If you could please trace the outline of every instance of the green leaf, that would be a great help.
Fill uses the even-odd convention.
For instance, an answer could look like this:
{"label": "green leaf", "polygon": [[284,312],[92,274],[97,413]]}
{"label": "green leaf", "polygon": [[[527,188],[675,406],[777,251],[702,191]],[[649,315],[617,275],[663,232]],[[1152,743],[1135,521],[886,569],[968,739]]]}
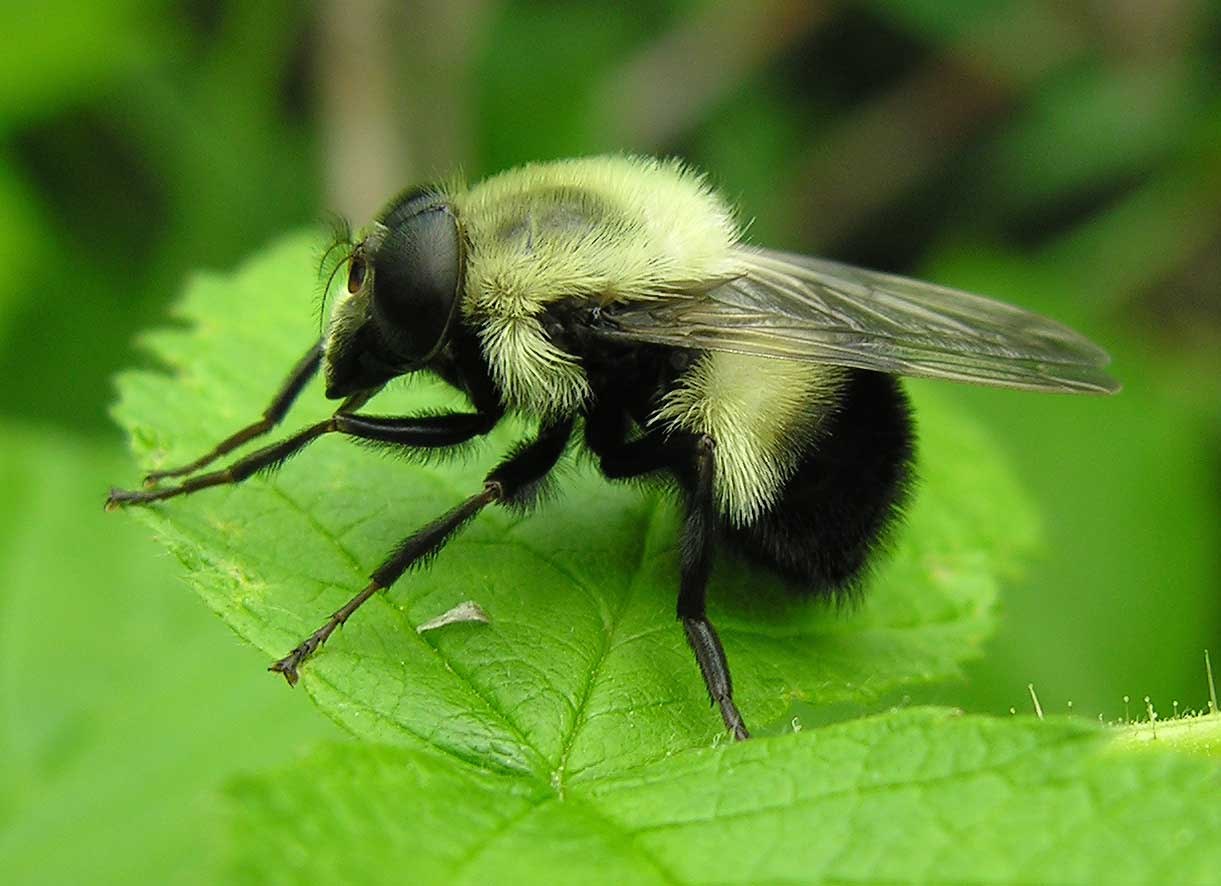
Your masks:
{"label": "green leaf", "polygon": [[246,881],[263,884],[309,880],[360,882],[721,882],[992,882],[997,883],[1212,882],[1221,863],[1220,766],[1190,757],[1152,753],[1121,757],[1109,752],[1104,730],[1079,721],[962,717],[940,709],[911,709],[801,733],[696,751],[608,778],[574,785],[563,796],[520,777],[496,775],[400,749],[371,746],[328,748],[278,776],[247,780],[235,787],[235,867]]}
{"label": "green leaf", "polygon": [[104,883],[215,884],[221,831],[215,813],[220,806],[218,786],[238,773],[268,766],[313,740],[340,735],[324,718],[289,700],[277,686],[244,678],[258,666],[258,656],[242,649],[223,625],[205,614],[177,576],[178,570],[138,526],[103,513],[98,500],[107,482],[127,461],[117,445],[0,425],[0,482],[11,506],[0,509],[0,795],[0,850],[5,882],[27,884]]}
{"label": "green leaf", "polygon": [[[1085,310],[1095,293],[1074,286],[1075,269],[1100,266],[1081,252],[1065,253],[1063,261],[1034,263],[1019,253],[975,241],[941,253],[930,276],[1044,311],[1105,344],[1125,389],[1112,398],[1041,397],[954,385],[952,396],[1004,440],[1025,491],[1038,502],[1047,550],[1005,593],[1005,613],[983,659],[967,668],[967,686],[952,702],[979,712],[1004,713],[1012,704],[1029,711],[1026,684],[1034,683],[1046,711],[1064,712],[1068,701],[1079,715],[1115,720],[1145,713],[1140,700],[1148,694],[1165,717],[1176,699],[1183,709],[1203,707],[1207,694],[1202,650],[1217,647],[1221,612],[1221,558],[1208,542],[1221,524],[1221,502],[1216,494],[1216,404],[1221,403],[1221,387],[1210,399],[1207,389],[1221,374],[1185,363],[1181,380],[1156,360],[1149,344],[1108,329]],[[1116,255],[1147,247],[1149,214],[1142,213],[1126,244],[1115,243]]]}
{"label": "green leaf", "polygon": [[1168,749],[1221,759],[1221,715],[1215,709],[1207,712],[1190,712],[1181,716],[1162,721],[1156,719],[1139,721],[1114,728],[1114,744],[1116,748],[1126,750],[1161,750]]}
{"label": "green leaf", "polygon": [[[408,575],[389,593],[374,599],[302,670],[302,684],[326,711],[360,737],[417,749],[429,748],[500,771],[527,773],[561,788],[714,742],[721,730],[673,612],[677,586],[677,510],[664,495],[606,482],[588,465],[574,460],[562,473],[556,500],[528,519],[495,509],[482,515],[424,571]],[[953,677],[989,631],[998,581],[1030,543],[1033,525],[1024,500],[981,433],[920,389],[917,398],[922,422],[921,487],[895,549],[877,570],[863,605],[843,611],[791,597],[775,582],[729,559],[718,563],[711,589],[711,617],[722,633],[742,711],[757,734],[786,731],[792,703],[866,702],[902,686]],[[383,457],[338,438],[323,438],[272,478],[137,510],[184,562],[192,586],[244,637],[274,658],[285,653],[364,584],[366,575],[398,540],[479,488],[485,471],[526,429],[509,423],[464,462],[422,465]],[[181,312],[191,328],[156,332],[146,343],[173,371],[127,373],[116,412],[145,468],[188,460],[260,413],[287,369],[318,333],[311,301],[316,263],[312,236],[289,238],[230,277],[203,276],[191,286]],[[455,402],[436,384],[417,381],[379,397],[371,411],[402,414]],[[469,599],[488,612],[492,624],[460,624],[418,635],[414,627]],[[327,413],[316,385],[289,420],[294,427]]]}

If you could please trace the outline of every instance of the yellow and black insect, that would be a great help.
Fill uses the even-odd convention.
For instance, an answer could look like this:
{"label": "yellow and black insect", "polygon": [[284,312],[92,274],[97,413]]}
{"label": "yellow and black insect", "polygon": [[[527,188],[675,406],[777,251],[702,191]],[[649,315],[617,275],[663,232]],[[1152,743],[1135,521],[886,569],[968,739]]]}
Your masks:
{"label": "yellow and black insect", "polygon": [[[396,198],[356,240],[344,240],[349,279],[324,335],[297,364],[263,416],[187,467],[150,474],[148,490],[110,492],[108,506],[144,504],[236,482],[281,463],[329,432],[405,451],[455,446],[491,430],[508,411],[533,419],[539,429],[489,473],[481,490],[402,542],[372,574],[370,584],[272,668],[295,684],[300,666],[373,594],[392,585],[411,565],[433,554],[486,505],[528,509],[577,428],[608,479],[657,475],[674,481],[685,502],[677,611],[711,697],[735,738],[749,735],[734,701],[726,657],[704,607],[713,547],[718,540],[814,595],[832,595],[851,590],[906,499],[914,456],[913,423],[896,375],[924,376],[1018,389],[1104,394],[1119,388],[1103,370],[1108,355],[1080,335],[1043,317],[971,294],[824,260],[746,246],[728,204],[682,163],[630,157],[598,157],[524,166],[472,186],[417,187]],[[420,371],[433,373],[469,397],[471,411],[407,417],[370,415],[359,411],[391,378]],[[321,366],[328,397],[342,401],[333,415],[216,472],[197,473],[215,459],[272,429]]]}

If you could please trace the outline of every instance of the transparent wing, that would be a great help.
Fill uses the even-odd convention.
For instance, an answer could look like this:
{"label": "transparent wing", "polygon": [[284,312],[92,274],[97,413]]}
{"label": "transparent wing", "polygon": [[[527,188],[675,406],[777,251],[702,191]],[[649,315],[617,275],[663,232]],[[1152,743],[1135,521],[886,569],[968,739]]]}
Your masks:
{"label": "transparent wing", "polygon": [[1106,353],[1087,339],[1058,323],[1016,307],[957,290],[815,258],[754,248],[741,248],[737,255],[745,268],[744,275],[702,292],[616,306],[604,313],[604,333],[613,338],[849,366],[901,375],[922,376],[1010,388],[1064,392],[1113,393],[1120,387],[1102,368],[1110,361]]}

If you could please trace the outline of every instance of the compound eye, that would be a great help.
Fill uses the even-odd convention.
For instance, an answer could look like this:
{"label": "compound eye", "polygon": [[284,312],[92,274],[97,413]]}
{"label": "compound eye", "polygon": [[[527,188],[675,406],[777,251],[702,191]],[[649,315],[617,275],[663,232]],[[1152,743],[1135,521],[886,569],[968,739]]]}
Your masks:
{"label": "compound eye", "polygon": [[367,271],[367,263],[363,253],[358,252],[351,257],[350,266],[347,288],[350,293],[357,293],[361,288],[365,280]]}
{"label": "compound eye", "polygon": [[456,218],[447,206],[436,204],[399,221],[389,229],[373,254],[374,268],[373,301],[374,315],[383,336],[394,352],[409,364],[419,365],[431,357],[444,343],[447,331],[459,301],[458,292],[463,276],[463,249]]}

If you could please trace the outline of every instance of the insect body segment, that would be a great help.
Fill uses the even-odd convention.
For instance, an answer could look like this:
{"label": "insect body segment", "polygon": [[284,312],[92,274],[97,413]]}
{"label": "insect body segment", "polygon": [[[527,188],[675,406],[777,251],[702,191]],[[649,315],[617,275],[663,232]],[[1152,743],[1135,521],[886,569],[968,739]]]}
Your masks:
{"label": "insect body segment", "polygon": [[[786,578],[797,592],[828,596],[852,591],[896,521],[911,486],[915,447],[910,407],[894,374],[915,374],[1004,387],[1107,394],[1118,387],[1103,369],[1107,355],[1083,337],[1047,319],[978,296],[821,260],[743,246],[729,206],[698,176],[679,164],[623,156],[543,163],[503,173],[473,187],[425,188],[406,192],[386,208],[350,252],[347,290],[335,304],[326,334],[295,366],[263,416],[187,466],[148,475],[153,489],[111,492],[107,506],[147,504],[235,482],[282,464],[324,435],[339,434],[393,450],[453,447],[491,430],[509,410],[533,419],[539,430],[488,473],[483,487],[399,544],[370,577],[370,583],[272,668],[296,683],[299,668],[366,600],[434,553],[490,504],[528,510],[575,433],[609,480],[651,476],[669,479],[684,501],[676,609],[709,695],[735,739],[750,734],[736,703],[725,650],[706,612],[707,589],[716,549],[725,547]],[[471,411],[417,416],[378,416],[362,410],[389,379],[417,371],[433,373],[468,396]],[[212,461],[274,428],[319,368],[324,369],[327,397],[342,400],[333,416],[209,473],[198,473]],[[179,485],[156,487],[158,481],[178,477]]]}
{"label": "insect body segment", "polygon": [[599,304],[649,302],[732,278],[741,271],[729,252],[739,235],[729,207],[697,177],[677,164],[615,156],[533,165],[498,175],[454,197],[470,246],[463,314],[478,331],[487,362],[508,407],[539,416],[577,411],[591,394],[582,362],[544,332],[547,308],[574,300]]}
{"label": "insect body segment", "polygon": [[707,436],[718,442],[716,489],[713,494],[719,511],[734,525],[749,525],[774,505],[784,486],[798,468],[802,454],[814,443],[835,408],[849,373],[838,367],[777,360],[727,352],[708,352],[701,355],[666,394],[650,422],[669,431],[680,429]]}

